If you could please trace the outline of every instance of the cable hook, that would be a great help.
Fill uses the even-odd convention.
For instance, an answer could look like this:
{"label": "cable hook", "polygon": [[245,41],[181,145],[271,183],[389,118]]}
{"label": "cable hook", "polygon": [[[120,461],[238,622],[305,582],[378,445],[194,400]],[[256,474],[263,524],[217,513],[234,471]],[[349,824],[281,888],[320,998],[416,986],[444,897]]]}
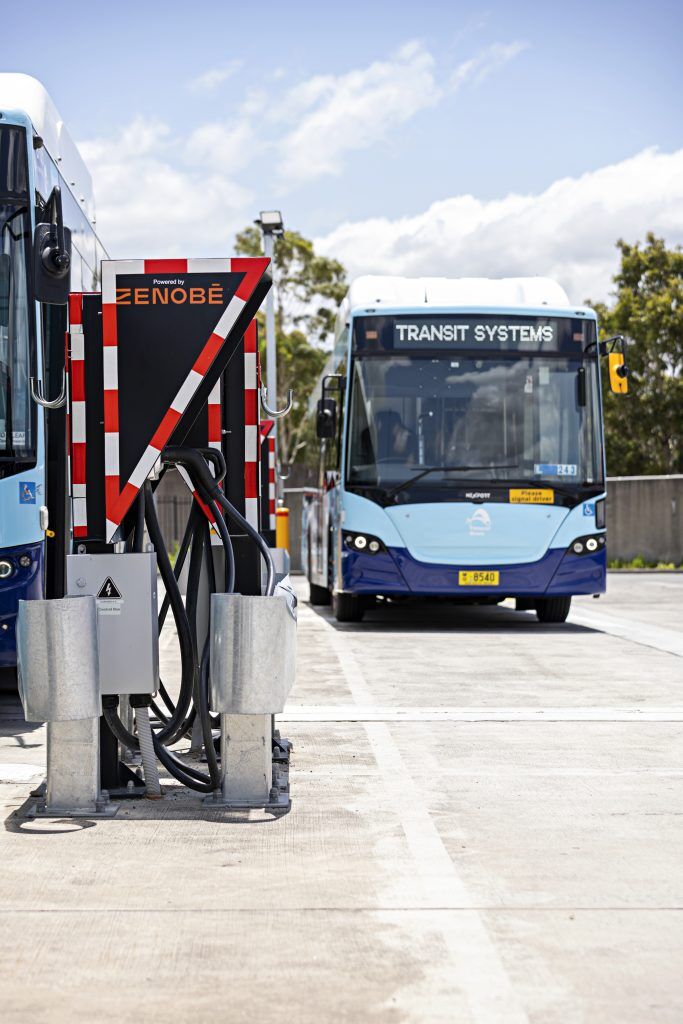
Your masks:
{"label": "cable hook", "polygon": [[288,389],[288,397],[286,406],[281,410],[275,410],[270,408],[267,403],[267,392],[266,388],[262,386],[260,390],[260,400],[263,411],[270,417],[274,419],[278,419],[284,417],[291,411],[293,404],[293,389]]}
{"label": "cable hook", "polygon": [[58,397],[52,401],[45,398],[43,388],[43,382],[33,377],[30,378],[30,393],[33,400],[42,407],[48,409],[56,409],[60,408],[66,404],[67,395],[66,380],[66,373],[63,369],[62,376],[62,384],[61,391]]}

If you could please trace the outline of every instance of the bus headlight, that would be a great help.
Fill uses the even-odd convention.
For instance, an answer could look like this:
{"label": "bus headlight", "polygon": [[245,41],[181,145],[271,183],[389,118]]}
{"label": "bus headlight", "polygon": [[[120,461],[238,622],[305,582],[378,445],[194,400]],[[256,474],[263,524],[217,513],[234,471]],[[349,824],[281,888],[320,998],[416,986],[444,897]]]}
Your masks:
{"label": "bus headlight", "polygon": [[0,579],[7,579],[13,574],[14,570],[13,563],[6,559],[0,559]]}
{"label": "bus headlight", "polygon": [[589,535],[577,538],[572,542],[568,549],[569,553],[579,556],[592,554],[605,546],[606,540],[605,534]]}
{"label": "bus headlight", "polygon": [[18,561],[21,568],[29,568],[32,564],[32,560],[31,556],[27,554],[24,554],[19,557]]}
{"label": "bus headlight", "polygon": [[378,538],[371,535],[344,531],[343,538],[346,548],[367,554],[375,555],[386,549],[382,541]]}

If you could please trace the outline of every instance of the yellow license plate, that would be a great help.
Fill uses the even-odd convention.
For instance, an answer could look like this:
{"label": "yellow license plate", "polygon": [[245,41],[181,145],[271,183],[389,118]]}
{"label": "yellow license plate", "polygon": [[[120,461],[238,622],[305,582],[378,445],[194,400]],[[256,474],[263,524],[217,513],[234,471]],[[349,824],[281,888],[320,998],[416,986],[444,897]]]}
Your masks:
{"label": "yellow license plate", "polygon": [[552,489],[538,488],[526,488],[514,489],[509,490],[509,503],[536,504],[554,504],[554,493]]}
{"label": "yellow license plate", "polygon": [[459,585],[464,586],[499,586],[499,571],[459,571],[458,578]]}

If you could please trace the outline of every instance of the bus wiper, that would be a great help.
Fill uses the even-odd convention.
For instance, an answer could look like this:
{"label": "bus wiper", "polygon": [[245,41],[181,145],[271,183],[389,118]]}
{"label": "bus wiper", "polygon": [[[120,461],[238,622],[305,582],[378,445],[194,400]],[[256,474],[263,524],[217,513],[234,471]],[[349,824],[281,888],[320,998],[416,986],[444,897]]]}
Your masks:
{"label": "bus wiper", "polygon": [[427,467],[412,477],[407,479],[386,492],[385,498],[390,498],[405,488],[410,486],[432,472],[442,471],[442,472],[483,470],[516,468],[516,464],[504,464],[502,465],[484,465],[436,466]]}

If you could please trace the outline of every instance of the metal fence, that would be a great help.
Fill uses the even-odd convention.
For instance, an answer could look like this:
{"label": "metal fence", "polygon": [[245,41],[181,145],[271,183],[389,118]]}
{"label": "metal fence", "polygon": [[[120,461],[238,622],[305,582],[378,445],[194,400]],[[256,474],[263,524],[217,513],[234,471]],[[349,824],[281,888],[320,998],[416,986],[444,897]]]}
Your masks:
{"label": "metal fence", "polygon": [[180,545],[192,504],[192,499],[188,491],[187,495],[175,495],[164,497],[158,497],[156,502],[157,512],[163,536],[166,540],[170,554]]}

